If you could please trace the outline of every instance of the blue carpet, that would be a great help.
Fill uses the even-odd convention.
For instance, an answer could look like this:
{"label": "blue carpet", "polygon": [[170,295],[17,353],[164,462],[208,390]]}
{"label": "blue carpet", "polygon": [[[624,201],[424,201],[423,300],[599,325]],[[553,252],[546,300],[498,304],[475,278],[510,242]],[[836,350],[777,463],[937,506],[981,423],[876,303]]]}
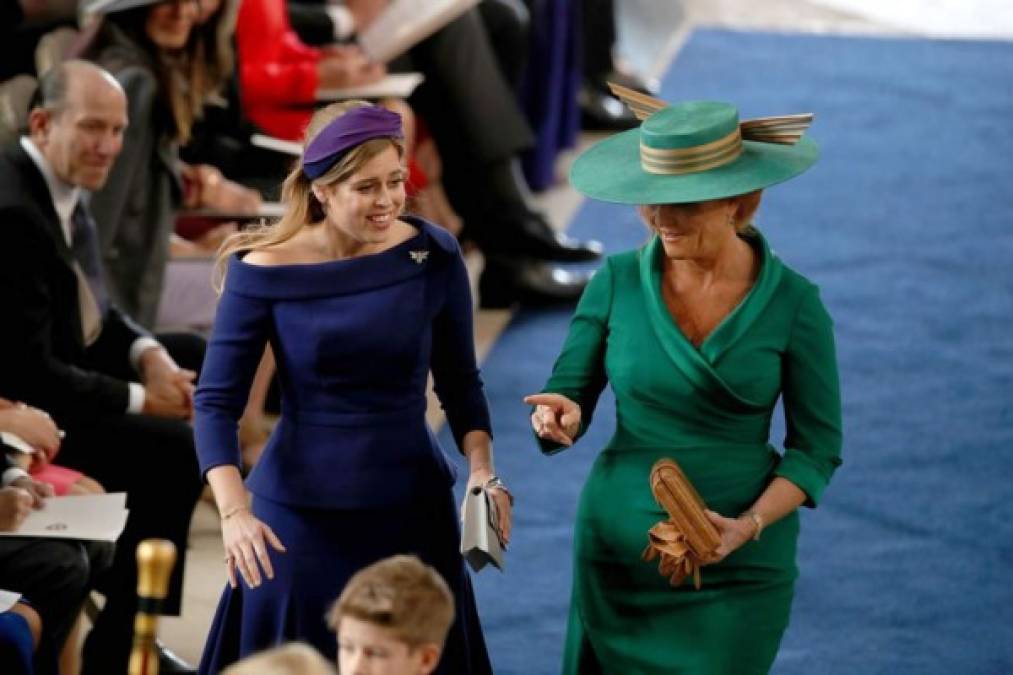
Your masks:
{"label": "blue carpet", "polygon": [[[1013,85],[1013,44],[812,37],[708,31],[695,33],[664,81],[666,99],[712,98],[738,101],[743,117],[807,111],[818,113],[811,135],[823,146],[823,160],[801,179],[768,191],[757,222],[785,261],[820,285],[836,324],[844,403],[845,461],[819,510],[804,513],[797,592],[792,621],[773,672],[855,674],[1013,673],[1013,421]],[[485,363],[484,374],[494,414],[498,468],[517,493],[517,529],[506,573],[484,572],[476,578],[480,607],[497,674],[546,674],[559,672],[570,583],[572,522],[578,493],[594,455],[612,432],[611,400],[603,401],[591,432],[576,448],[554,458],[541,457],[528,435],[527,410],[520,398],[542,386],[565,335],[569,311],[521,312]],[[587,203],[570,231],[603,239],[613,252],[638,246],[646,236],[629,208]],[[775,428],[771,436],[778,445],[784,431]]]}

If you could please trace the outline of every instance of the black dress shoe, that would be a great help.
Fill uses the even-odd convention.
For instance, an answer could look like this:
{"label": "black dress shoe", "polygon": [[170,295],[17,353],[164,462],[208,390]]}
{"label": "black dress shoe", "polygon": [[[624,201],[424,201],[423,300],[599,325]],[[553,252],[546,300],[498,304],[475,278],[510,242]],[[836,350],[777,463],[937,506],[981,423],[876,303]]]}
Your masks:
{"label": "black dress shoe", "polygon": [[611,131],[621,131],[635,128],[640,122],[629,108],[607,90],[602,91],[596,85],[586,82],[580,89],[578,98],[582,119],[582,128],[586,130]]}
{"label": "black dress shoe", "polygon": [[156,641],[156,650],[158,651],[159,665],[159,671],[160,675],[180,674],[187,675],[195,675],[197,671],[195,667],[191,665],[169,649],[160,641]]}
{"label": "black dress shoe", "polygon": [[507,308],[517,303],[527,305],[544,305],[574,303],[579,299],[593,272],[567,270],[546,262],[527,259],[487,258],[479,286],[480,305],[484,309],[496,309]]}
{"label": "black dress shoe", "polygon": [[497,233],[494,239],[478,242],[486,257],[505,257],[509,256],[559,262],[586,262],[595,260],[601,257],[603,250],[602,244],[596,240],[579,241],[553,229],[540,214],[533,212],[506,214],[494,219],[487,229]]}
{"label": "black dress shoe", "polygon": [[607,83],[611,82],[650,95],[649,87],[642,81],[634,76],[616,70],[596,77],[586,77],[580,90],[578,99],[582,114],[582,128],[589,130],[620,131],[639,126],[639,121],[630,109],[619,99],[612,95]]}

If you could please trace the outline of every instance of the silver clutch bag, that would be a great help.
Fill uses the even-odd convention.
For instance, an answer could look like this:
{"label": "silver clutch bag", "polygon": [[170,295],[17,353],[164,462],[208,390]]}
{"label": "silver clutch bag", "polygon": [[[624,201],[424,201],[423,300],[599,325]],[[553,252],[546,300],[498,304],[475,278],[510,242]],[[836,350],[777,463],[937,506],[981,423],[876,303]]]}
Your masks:
{"label": "silver clutch bag", "polygon": [[504,564],[504,556],[505,550],[499,537],[497,506],[483,487],[474,487],[468,491],[465,497],[462,516],[462,527],[461,552],[464,558],[476,573],[490,563],[502,571]]}

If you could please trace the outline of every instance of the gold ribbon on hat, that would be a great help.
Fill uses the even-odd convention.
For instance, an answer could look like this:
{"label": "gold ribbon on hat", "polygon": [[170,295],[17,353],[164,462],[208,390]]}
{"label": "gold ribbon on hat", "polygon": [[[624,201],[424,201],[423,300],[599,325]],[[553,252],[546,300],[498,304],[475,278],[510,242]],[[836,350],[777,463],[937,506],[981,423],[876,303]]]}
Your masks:
{"label": "gold ribbon on hat", "polygon": [[641,164],[645,171],[658,174],[685,174],[703,171],[733,162],[742,152],[742,137],[738,128],[723,138],[709,143],[689,148],[673,149],[659,149],[640,144]]}
{"label": "gold ribbon on hat", "polygon": [[[814,113],[795,114],[757,118],[741,121],[737,129],[720,139],[696,147],[675,149],[656,149],[640,144],[641,164],[645,171],[656,174],[675,175],[701,172],[734,162],[743,152],[742,140],[787,145],[795,145],[813,123]],[[612,93],[626,104],[640,121],[669,105],[664,101],[613,83],[607,83]]]}

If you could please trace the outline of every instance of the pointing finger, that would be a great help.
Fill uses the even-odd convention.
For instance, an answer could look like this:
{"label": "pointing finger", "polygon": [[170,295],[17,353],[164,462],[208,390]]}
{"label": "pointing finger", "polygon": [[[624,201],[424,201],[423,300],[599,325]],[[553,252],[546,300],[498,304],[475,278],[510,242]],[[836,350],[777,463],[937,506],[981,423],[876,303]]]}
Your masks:
{"label": "pointing finger", "polygon": [[554,408],[562,405],[563,401],[563,397],[556,394],[534,394],[524,397],[524,402],[530,405],[546,405]]}

